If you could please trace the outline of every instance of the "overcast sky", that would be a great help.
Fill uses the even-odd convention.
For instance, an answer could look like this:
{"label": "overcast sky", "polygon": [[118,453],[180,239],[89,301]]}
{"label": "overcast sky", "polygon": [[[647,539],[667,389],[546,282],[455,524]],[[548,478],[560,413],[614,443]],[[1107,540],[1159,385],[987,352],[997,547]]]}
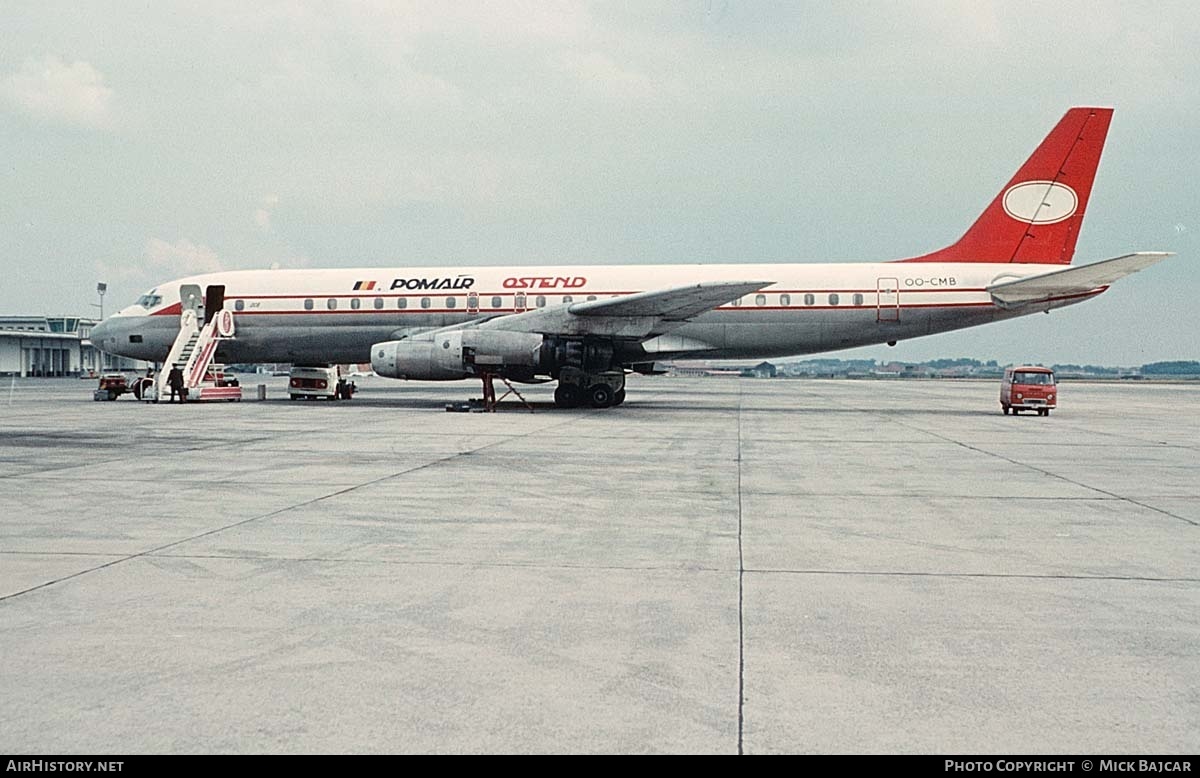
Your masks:
{"label": "overcast sky", "polygon": [[504,2],[8,2],[0,30],[0,314],[83,314],[94,311],[96,281],[107,281],[109,313],[160,281],[221,268],[566,263],[877,261],[921,254],[956,240],[1070,105],[1111,105],[1117,108],[1076,256],[1077,264],[1141,250],[1174,250],[1180,255],[1120,283],[1099,299],[1052,314],[852,353],[909,360],[940,356],[1134,365],[1161,359],[1200,359],[1200,259],[1200,7],[1190,2],[740,2],[736,0]]}

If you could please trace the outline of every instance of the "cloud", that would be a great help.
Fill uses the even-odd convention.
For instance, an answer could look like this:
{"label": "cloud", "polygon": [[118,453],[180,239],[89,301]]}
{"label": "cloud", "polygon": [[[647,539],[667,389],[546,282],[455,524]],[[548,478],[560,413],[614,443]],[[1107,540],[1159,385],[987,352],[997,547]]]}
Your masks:
{"label": "cloud", "polygon": [[146,258],[155,269],[169,270],[178,275],[187,275],[220,271],[226,269],[226,265],[212,248],[202,245],[197,245],[186,239],[180,239],[173,244],[157,238],[150,238],[146,244],[144,253]]}
{"label": "cloud", "polygon": [[103,83],[104,76],[86,61],[75,61],[69,64],[52,55],[41,60],[27,59],[18,71],[4,78],[0,85],[0,99],[22,113],[37,119],[58,121],[99,128],[109,127],[112,122],[111,107],[113,91]]}
{"label": "cloud", "polygon": [[571,51],[563,51],[549,59],[551,67],[572,75],[581,87],[588,88],[605,97],[614,98],[646,99],[653,95],[654,85],[650,78],[620,65],[604,53],[597,51],[578,53]]}
{"label": "cloud", "polygon": [[262,200],[260,206],[254,212],[253,218],[256,225],[264,232],[271,232],[272,228],[271,217],[273,208],[279,203],[279,197],[275,194],[268,194]]}

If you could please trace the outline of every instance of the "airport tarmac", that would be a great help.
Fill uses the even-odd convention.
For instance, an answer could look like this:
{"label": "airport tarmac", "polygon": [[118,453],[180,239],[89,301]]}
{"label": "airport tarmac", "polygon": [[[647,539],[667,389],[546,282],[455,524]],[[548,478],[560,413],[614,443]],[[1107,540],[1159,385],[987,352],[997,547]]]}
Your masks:
{"label": "airport tarmac", "polygon": [[523,388],[537,412],[445,413],[444,403],[480,394],[474,383],[435,385],[367,379],[352,402],[288,402],[282,378],[271,378],[267,402],[178,406],[91,402],[91,381],[0,379],[0,751],[29,753],[256,752],[804,752],[1197,753],[1200,744],[1200,385],[1066,383],[1059,410],[1049,417],[1001,415],[997,382],[693,379],[631,378],[626,405],[602,411],[553,409],[550,386]]}

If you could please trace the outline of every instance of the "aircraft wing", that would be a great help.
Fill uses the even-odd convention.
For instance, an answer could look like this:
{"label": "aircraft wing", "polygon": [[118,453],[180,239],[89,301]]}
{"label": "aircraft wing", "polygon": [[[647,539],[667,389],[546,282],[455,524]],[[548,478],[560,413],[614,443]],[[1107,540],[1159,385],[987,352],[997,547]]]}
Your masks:
{"label": "aircraft wing", "polygon": [[1083,294],[1101,289],[1122,278],[1152,265],[1172,255],[1165,252],[1139,252],[1086,265],[1069,267],[1033,277],[996,283],[986,287],[995,303],[1003,308],[1010,308]]}
{"label": "aircraft wing", "polygon": [[415,337],[423,340],[448,331],[472,328],[571,336],[602,336],[641,341],[656,337],[677,328],[698,315],[769,285],[772,281],[732,281],[728,282],[711,282],[636,293],[619,297],[555,305],[426,332]]}
{"label": "aircraft wing", "polygon": [[573,303],[567,308],[573,315],[589,317],[603,316],[608,317],[649,316],[671,321],[684,321],[770,284],[762,281],[737,281],[733,282],[712,282],[674,288],[642,292],[615,298]]}

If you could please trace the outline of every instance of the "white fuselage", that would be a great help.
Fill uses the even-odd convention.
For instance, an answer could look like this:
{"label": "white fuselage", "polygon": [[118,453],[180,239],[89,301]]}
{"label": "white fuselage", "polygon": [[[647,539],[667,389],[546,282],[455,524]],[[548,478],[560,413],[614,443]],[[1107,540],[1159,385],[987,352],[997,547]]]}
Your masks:
{"label": "white fuselage", "polygon": [[540,308],[705,282],[732,281],[770,281],[761,291],[704,313],[665,335],[628,347],[646,359],[688,356],[711,358],[766,358],[804,354],[900,340],[967,327],[1072,304],[1099,293],[1102,289],[1013,309],[996,306],[986,287],[997,282],[1045,274],[1062,266],[976,263],[886,263],[852,264],[767,264],[433,268],[385,268],[233,271],[195,276],[161,285],[154,292],[162,301],[148,308],[136,305],[123,309],[93,331],[94,342],[105,351],[153,361],[164,359],[177,333],[181,286],[224,286],[224,308],[235,312],[237,338],[223,343],[217,357],[226,362],[349,363],[370,361],[371,344],[401,338],[426,330]]}

